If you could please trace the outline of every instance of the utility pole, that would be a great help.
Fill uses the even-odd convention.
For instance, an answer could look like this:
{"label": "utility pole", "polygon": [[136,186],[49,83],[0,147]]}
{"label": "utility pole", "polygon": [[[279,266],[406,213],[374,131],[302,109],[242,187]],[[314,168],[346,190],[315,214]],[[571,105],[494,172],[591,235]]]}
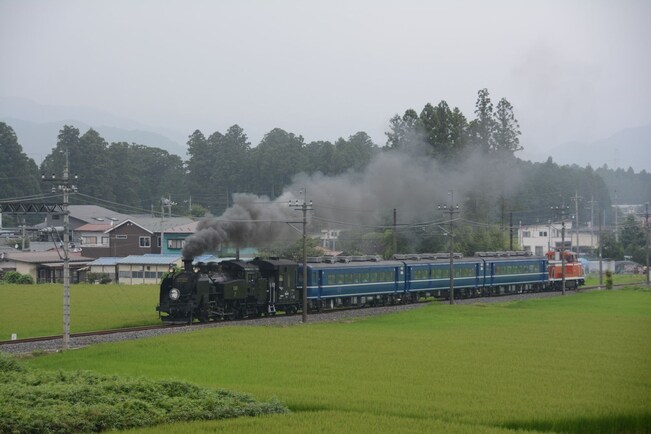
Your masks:
{"label": "utility pole", "polygon": [[393,232],[392,247],[393,255],[397,254],[397,210],[395,207],[393,210]]}
{"label": "utility pole", "polygon": [[510,211],[509,222],[509,233],[510,249],[511,251],[515,250],[513,248],[513,213],[514,212]]}
{"label": "utility pole", "polygon": [[454,193],[451,189],[448,193],[451,199],[450,201],[450,205],[439,205],[438,209],[449,214],[449,257],[450,295],[449,300],[450,304],[454,304],[454,263],[453,240],[454,239],[453,232],[453,217],[455,213],[459,213],[459,206],[454,204]]}
{"label": "utility pole", "polygon": [[307,202],[307,191],[304,189],[305,194],[304,199],[301,204],[297,199],[293,204],[290,200],[289,206],[295,209],[299,209],[303,212],[302,229],[303,251],[303,259],[302,288],[302,321],[304,325],[307,321],[307,234],[306,230],[307,220],[307,211],[312,209],[312,201]]}
{"label": "utility pole", "polygon": [[590,207],[591,213],[591,222],[590,226],[591,236],[591,249],[594,248],[594,228],[593,230],[594,222],[594,196],[592,196],[591,199],[591,209]]}
{"label": "utility pole", "polygon": [[579,224],[579,209],[578,204],[579,200],[578,191],[576,191],[574,200],[575,202],[575,219],[576,225],[575,229],[576,241],[576,249],[577,257],[578,259],[579,251],[579,232],[578,228]]}
{"label": "utility pole", "polygon": [[[64,223],[63,244],[64,264],[63,268],[64,292],[63,308],[64,312],[63,317],[63,348],[68,349],[70,345],[70,270],[68,249],[70,240],[69,237],[69,212],[68,208],[69,202],[69,193],[77,191],[77,186],[70,184],[69,173],[69,159],[68,152],[66,149],[65,156],[65,164],[62,178],[57,178],[54,174],[48,179],[42,174],[42,179],[46,181],[58,183],[58,185],[52,187],[52,192],[61,191],[63,195],[63,211]],[[77,180],[77,175],[74,175],[74,179]]]}
{"label": "utility pole", "polygon": [[648,201],[645,205],[646,210],[645,215],[645,226],[646,242],[645,246],[646,266],[646,280],[647,288],[650,284],[650,273],[649,262],[650,240],[649,214],[649,205]]}
{"label": "utility pole", "polygon": [[561,258],[561,275],[562,273],[561,283],[562,295],[565,295],[566,282],[565,279],[565,257],[564,253],[565,249],[565,214],[568,208],[569,207],[563,206],[556,207],[552,207],[552,210],[555,210],[561,213],[561,237],[562,237],[560,254]]}

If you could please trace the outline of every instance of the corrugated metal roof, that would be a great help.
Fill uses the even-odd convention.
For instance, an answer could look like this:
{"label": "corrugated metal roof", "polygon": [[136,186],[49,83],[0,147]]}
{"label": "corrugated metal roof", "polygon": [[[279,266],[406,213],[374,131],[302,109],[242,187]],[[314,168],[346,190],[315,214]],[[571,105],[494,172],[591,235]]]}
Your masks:
{"label": "corrugated metal roof", "polygon": [[75,232],[104,232],[112,227],[114,225],[108,224],[100,224],[88,223],[77,228]]}
{"label": "corrugated metal roof", "polygon": [[[33,263],[47,263],[63,261],[62,257],[63,253],[61,249],[58,251],[54,250],[39,252],[6,252],[6,258],[15,261]],[[82,261],[86,262],[94,260],[92,258],[84,257],[77,253],[73,252],[69,252],[69,258],[70,262],[78,262]]]}
{"label": "corrugated metal roof", "polygon": [[165,233],[189,233],[191,234],[196,232],[197,230],[197,226],[199,222],[192,222],[188,223],[185,223],[165,230]]}
{"label": "corrugated metal roof", "polygon": [[169,255],[154,255],[150,256],[140,255],[130,255],[117,261],[117,264],[127,264],[150,265],[164,265],[177,262],[182,258],[178,255],[173,256]]}
{"label": "corrugated metal roof", "polygon": [[116,265],[119,260],[123,258],[120,257],[101,257],[90,263],[88,265],[107,266]]}

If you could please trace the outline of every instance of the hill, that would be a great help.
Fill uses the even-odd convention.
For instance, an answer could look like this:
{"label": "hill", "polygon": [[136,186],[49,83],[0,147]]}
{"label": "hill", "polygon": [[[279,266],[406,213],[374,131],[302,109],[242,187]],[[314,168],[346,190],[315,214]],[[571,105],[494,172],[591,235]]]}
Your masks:
{"label": "hill", "polygon": [[621,168],[626,169],[630,167],[636,172],[644,170],[651,173],[651,153],[648,149],[651,145],[651,124],[622,130],[604,139],[592,142],[568,142],[551,149],[548,153],[558,164],[576,164],[584,168],[589,164],[594,168],[602,167],[605,163],[611,169]]}
{"label": "hill", "polygon": [[25,153],[39,164],[52,150],[56,145],[58,133],[64,125],[71,125],[79,129],[82,134],[91,127],[110,143],[120,141],[161,148],[169,152],[183,157],[185,153],[185,138],[183,134],[175,131],[166,131],[162,128],[152,127],[93,108],[44,105],[22,98],[13,98],[1,97],[0,102],[0,121],[4,122],[13,128]]}

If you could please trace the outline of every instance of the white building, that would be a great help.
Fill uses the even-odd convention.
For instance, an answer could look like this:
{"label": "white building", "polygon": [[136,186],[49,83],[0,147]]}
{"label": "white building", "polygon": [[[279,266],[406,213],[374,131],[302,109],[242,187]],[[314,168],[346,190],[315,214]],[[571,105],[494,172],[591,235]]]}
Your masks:
{"label": "white building", "polygon": [[[530,251],[537,256],[544,255],[547,251],[560,248],[563,244],[562,224],[557,222],[543,224],[525,225],[520,226],[518,230],[518,239],[520,240],[523,250]],[[573,227],[572,222],[565,222],[564,248],[576,251],[578,246],[578,252],[591,251],[598,248],[599,242],[598,232],[594,231],[589,228],[580,228],[576,231]]]}
{"label": "white building", "polygon": [[339,229],[322,229],[320,238],[323,248],[328,249],[334,251],[336,250],[336,243],[339,237],[341,230]]}

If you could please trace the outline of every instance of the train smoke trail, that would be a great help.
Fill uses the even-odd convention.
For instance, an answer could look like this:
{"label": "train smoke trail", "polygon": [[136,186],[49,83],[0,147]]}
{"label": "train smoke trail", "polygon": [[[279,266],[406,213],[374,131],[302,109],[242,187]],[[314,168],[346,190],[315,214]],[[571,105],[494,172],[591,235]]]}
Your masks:
{"label": "train smoke trail", "polygon": [[291,195],[285,195],[273,202],[267,197],[250,194],[235,194],[233,197],[234,205],[226,210],[219,218],[209,218],[200,221],[197,227],[197,232],[186,239],[183,250],[183,257],[192,258],[206,251],[213,250],[223,243],[231,243],[237,246],[246,246],[254,244],[264,244],[272,241],[286,234],[291,230],[286,222],[296,220],[296,216],[288,205]]}
{"label": "train smoke trail", "polygon": [[203,220],[199,223],[198,232],[187,238],[183,252],[184,257],[193,257],[207,251],[214,250],[222,243],[230,243],[240,247],[264,244],[296,233],[284,222],[301,220],[300,213],[288,206],[289,200],[304,199],[298,192],[307,190],[308,199],[314,202],[313,216],[333,227],[347,229],[346,225],[390,225],[393,207],[397,209],[400,223],[406,224],[442,219],[436,205],[449,203],[448,191],[454,190],[455,203],[462,203],[472,194],[480,193],[481,199],[488,202],[497,203],[499,197],[510,193],[518,184],[519,176],[505,159],[502,167],[487,163],[485,156],[479,153],[470,153],[464,161],[455,163],[453,167],[439,163],[427,154],[427,147],[415,139],[409,147],[395,151],[380,152],[362,172],[348,172],[338,176],[325,176],[320,173],[309,175],[303,173],[296,176],[291,186],[286,188],[282,196],[273,201],[268,198],[249,194],[238,194],[233,197],[234,205],[217,218]]}

